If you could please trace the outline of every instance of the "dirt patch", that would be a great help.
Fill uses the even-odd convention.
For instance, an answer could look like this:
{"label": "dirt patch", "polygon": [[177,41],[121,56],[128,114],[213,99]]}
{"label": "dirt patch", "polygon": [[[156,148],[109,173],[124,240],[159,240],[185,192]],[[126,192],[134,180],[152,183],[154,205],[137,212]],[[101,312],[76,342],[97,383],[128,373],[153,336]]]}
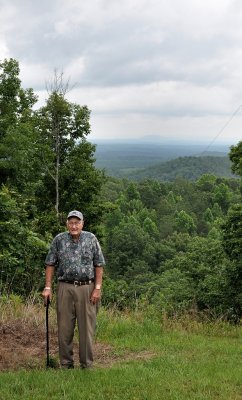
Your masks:
{"label": "dirt patch", "polygon": [[[44,368],[46,364],[46,335],[44,327],[36,327],[23,325],[21,321],[15,321],[15,322],[0,324],[0,371],[12,371],[21,369]],[[94,343],[94,352],[95,366],[100,367],[108,367],[120,361],[125,361],[137,359],[143,360],[152,358],[155,354],[151,352],[147,351],[136,353],[125,352],[120,355],[115,354],[114,348],[111,345],[98,342]],[[51,331],[49,336],[50,350],[50,356],[51,360],[54,360],[57,367],[59,366],[58,357],[58,344],[56,332]],[[78,344],[74,342],[74,353],[75,365],[78,365]]]}

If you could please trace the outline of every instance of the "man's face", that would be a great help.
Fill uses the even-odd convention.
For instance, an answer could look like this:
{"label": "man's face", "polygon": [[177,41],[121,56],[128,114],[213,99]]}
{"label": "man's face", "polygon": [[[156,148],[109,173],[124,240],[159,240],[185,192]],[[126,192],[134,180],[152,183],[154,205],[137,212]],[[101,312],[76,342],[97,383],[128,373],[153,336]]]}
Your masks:
{"label": "man's face", "polygon": [[67,220],[67,228],[69,232],[72,236],[79,236],[82,230],[84,223],[84,221],[79,219],[80,218],[72,217]]}

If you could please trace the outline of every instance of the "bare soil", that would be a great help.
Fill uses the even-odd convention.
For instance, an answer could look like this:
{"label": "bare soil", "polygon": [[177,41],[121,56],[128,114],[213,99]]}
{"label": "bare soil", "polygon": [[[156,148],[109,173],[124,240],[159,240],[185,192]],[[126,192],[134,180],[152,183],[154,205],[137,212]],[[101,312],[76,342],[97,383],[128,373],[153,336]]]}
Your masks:
{"label": "bare soil", "polygon": [[[17,320],[7,323],[0,323],[0,371],[15,371],[21,369],[30,369],[37,368],[41,369],[46,367],[46,333],[44,327],[34,327],[23,324],[21,320]],[[94,355],[95,361],[94,366],[99,367],[108,367],[120,361],[125,361],[137,359],[147,359],[151,358],[155,355],[151,352],[129,353],[131,352],[124,353],[120,356],[115,353],[114,349],[111,345],[97,342],[94,342]],[[50,360],[54,362],[56,368],[59,368],[57,333],[52,331],[49,335]],[[78,344],[74,342],[74,353],[75,365],[78,366]]]}

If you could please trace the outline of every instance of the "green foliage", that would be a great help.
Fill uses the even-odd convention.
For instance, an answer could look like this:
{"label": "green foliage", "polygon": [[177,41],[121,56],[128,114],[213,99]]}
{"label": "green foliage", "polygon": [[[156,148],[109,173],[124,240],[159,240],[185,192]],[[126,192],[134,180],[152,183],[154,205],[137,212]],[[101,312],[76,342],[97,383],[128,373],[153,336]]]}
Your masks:
{"label": "green foliage", "polygon": [[227,282],[226,292],[227,298],[227,306],[232,317],[236,322],[241,317],[242,313],[242,264],[241,260],[242,252],[241,248],[242,246],[242,226],[241,222],[242,214],[242,204],[236,204],[229,209],[228,214],[222,226],[222,243],[225,251],[230,261],[228,266],[225,271],[225,274]]}
{"label": "green foliage", "polygon": [[127,293],[129,289],[129,287],[128,283],[124,280],[115,280],[115,281],[108,277],[104,279],[103,288],[102,305],[106,306],[107,307],[111,306],[111,307],[115,306],[118,309],[125,309],[127,306]]}
{"label": "green foliage", "polygon": [[37,96],[35,96],[32,89],[25,89],[21,88],[21,82],[19,78],[19,66],[17,60],[11,59],[0,62],[0,152],[0,183],[13,183],[19,185],[22,181],[22,185],[26,185],[33,171],[33,163],[35,163],[34,167],[36,172],[39,169],[35,162],[36,150],[35,146],[36,140],[36,135],[34,135],[31,127],[32,109],[37,100]]}
{"label": "green foliage", "polygon": [[240,262],[242,259],[242,204],[237,204],[232,206],[229,210],[226,218],[223,225],[223,242],[224,248],[230,259],[236,261]]}
{"label": "green foliage", "polygon": [[[90,112],[87,106],[82,106],[68,102],[61,91],[53,91],[50,95],[45,106],[35,113],[35,128],[39,133],[41,141],[41,148],[40,155],[42,163],[42,180],[37,191],[38,203],[38,207],[56,211],[58,217],[61,217],[61,213],[66,212],[71,209],[82,209],[89,226],[93,226],[99,221],[102,211],[102,204],[96,202],[96,200],[104,180],[104,174],[96,170],[94,164],[95,160],[94,158],[95,146],[86,141],[86,137],[90,132]],[[95,224],[89,222],[96,220]]]}
{"label": "green foliage", "polygon": [[4,186],[0,193],[0,233],[1,237],[0,246],[0,266],[1,270],[0,281],[0,293],[10,293],[13,291],[18,294],[28,293],[40,287],[43,283],[40,271],[43,270],[43,263],[47,248],[47,244],[44,240],[31,230],[31,224],[28,220],[26,211],[21,203],[21,198],[19,194],[11,191]]}
{"label": "green foliage", "polygon": [[180,210],[182,211],[176,213],[175,218],[175,224],[178,231],[183,232],[187,232],[190,234],[191,234],[196,231],[196,226],[194,221],[193,218],[189,215],[183,210]]}
{"label": "green foliage", "polygon": [[197,180],[196,184],[200,189],[204,191],[211,192],[216,184],[216,176],[211,174],[204,174]]}
{"label": "green foliage", "polygon": [[0,169],[2,176],[2,183],[10,185],[28,196],[33,197],[40,183],[42,177],[41,174],[42,166],[39,157],[40,149],[38,143],[38,135],[29,121],[25,123],[19,122],[14,125],[9,127],[7,132],[0,146]]}
{"label": "green foliage", "polygon": [[[126,186],[123,190],[119,192],[113,204],[115,208],[111,212],[106,214],[105,224],[107,228],[105,242],[105,251],[108,261],[107,271],[110,279],[114,281],[123,279],[129,285],[126,293],[126,307],[136,307],[137,302],[144,301],[150,304],[155,304],[171,314],[191,307],[197,310],[213,310],[214,314],[234,319],[235,315],[240,315],[240,309],[238,305],[240,301],[239,288],[231,291],[234,286],[231,279],[233,268],[227,257],[223,247],[221,225],[224,220],[227,208],[238,198],[239,183],[233,184],[231,180],[222,179],[207,175],[192,183],[180,178],[172,183],[163,184],[153,181],[146,181]],[[148,201],[148,194],[154,193],[154,187],[156,195],[155,201]],[[122,309],[125,305],[125,301],[122,296]],[[227,293],[233,293],[234,301]],[[238,214],[236,221],[240,219]],[[114,304],[118,304],[117,298]]]}
{"label": "green foliage", "polygon": [[[219,157],[213,156],[187,156],[185,157],[180,157],[145,168],[141,168],[137,171],[133,170],[129,171],[124,175],[130,179],[139,181],[146,178],[159,180],[160,181],[173,181],[178,178],[181,177],[185,179],[194,181],[198,179],[203,175],[212,174],[216,176],[227,177],[232,177],[233,175],[231,171],[231,163],[228,157],[224,156]],[[233,171],[238,174],[238,170],[234,169]],[[208,181],[206,185],[210,185]]]}
{"label": "green foliage", "polygon": [[232,164],[231,168],[233,172],[240,176],[242,176],[242,141],[241,141],[235,146],[231,146],[229,157],[232,163]]}
{"label": "green foliage", "polygon": [[[103,303],[121,308],[135,308],[139,304],[154,306],[172,314],[191,307],[200,311],[209,310],[238,321],[242,315],[242,266],[241,262],[242,250],[242,215],[240,185],[239,179],[220,177],[228,175],[229,161],[227,157],[182,157],[142,171],[136,174],[137,182],[124,179],[106,178],[103,172],[95,168],[95,146],[86,140],[90,130],[90,110],[86,107],[67,101],[62,79],[55,81],[44,106],[37,110],[33,110],[36,99],[32,89],[23,90],[19,76],[19,66],[16,60],[11,59],[0,62],[0,171],[1,175],[0,200],[0,275],[1,293],[25,294],[42,286],[43,263],[51,237],[65,228],[66,213],[71,209],[81,209],[85,217],[85,228],[99,234],[107,263]],[[242,176],[241,157],[242,141],[231,149],[230,156],[233,171]]]}
{"label": "green foliage", "polygon": [[115,276],[129,275],[128,271],[132,264],[137,261],[144,260],[150,266],[149,269],[151,269],[153,265],[152,260],[156,259],[155,258],[155,249],[150,240],[150,235],[143,228],[134,216],[128,218],[113,229],[112,236],[110,240],[109,246],[111,251],[110,257],[110,261],[112,264],[112,268],[115,272]]}
{"label": "green foliage", "polygon": [[13,59],[5,60],[0,63],[0,107],[1,111],[0,118],[0,136],[1,138],[6,134],[8,127],[16,122],[17,118],[19,102],[18,96],[20,88],[19,70],[19,66],[17,61]]}
{"label": "green foliage", "polygon": [[94,156],[95,146],[86,141],[86,137],[90,132],[90,112],[87,106],[81,106],[66,100],[62,82],[53,88],[44,106],[36,111],[31,110],[37,98],[31,89],[22,90],[19,75],[19,67],[17,61],[10,59],[0,64],[0,101],[3,105],[1,116],[4,129],[0,143],[0,162],[1,184],[5,184],[20,192],[31,209],[32,217],[39,221],[39,225],[35,225],[38,232],[44,235],[48,232],[54,234],[63,229],[63,217],[71,209],[78,208],[82,210],[85,216],[87,228],[96,230],[105,207],[102,201],[97,200],[103,183],[105,179],[103,172],[96,170]]}
{"label": "green foliage", "polygon": [[232,194],[230,190],[226,184],[225,183],[221,183],[215,187],[214,190],[214,201],[225,211],[227,211],[228,208],[231,200]]}
{"label": "green foliage", "polygon": [[157,180],[150,180],[146,179],[138,183],[138,189],[140,193],[140,197],[142,201],[143,205],[149,209],[157,208],[158,205],[161,197],[162,196],[167,194],[168,188],[164,183],[156,181]]}
{"label": "green foliage", "polygon": [[11,59],[0,62],[0,177],[0,232],[1,236],[0,245],[0,274],[1,292],[8,293],[12,291],[16,293],[27,293],[41,287],[44,270],[43,265],[48,246],[52,236],[65,229],[65,221],[67,213],[71,209],[81,209],[84,213],[87,229],[102,232],[102,226],[98,226],[105,208],[104,201],[99,199],[101,187],[105,180],[103,172],[96,170],[94,163],[95,146],[87,141],[86,137],[90,132],[90,112],[87,107],[68,102],[63,91],[62,83],[51,91],[45,105],[40,109],[32,110],[37,98],[31,89],[24,90],[21,86],[19,65],[16,60]]}
{"label": "green foliage", "polygon": [[192,282],[189,278],[186,273],[176,268],[167,270],[162,273],[160,277],[155,281],[156,285],[153,289],[153,296],[151,299],[152,304],[156,305],[158,309],[165,311],[168,314],[173,314],[179,311],[179,312],[184,311],[191,308],[195,295],[195,291]]}

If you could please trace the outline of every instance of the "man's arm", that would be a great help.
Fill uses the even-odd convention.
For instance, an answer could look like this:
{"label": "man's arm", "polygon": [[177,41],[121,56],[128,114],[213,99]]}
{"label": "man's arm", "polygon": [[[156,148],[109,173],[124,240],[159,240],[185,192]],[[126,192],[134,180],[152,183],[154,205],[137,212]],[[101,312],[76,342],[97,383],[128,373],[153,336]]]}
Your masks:
{"label": "man's arm", "polygon": [[102,283],[103,271],[103,267],[101,266],[99,266],[95,268],[95,289],[98,289],[99,285],[101,289]]}
{"label": "man's arm", "polygon": [[48,297],[50,301],[52,297],[52,288],[51,290],[52,285],[52,281],[55,269],[55,267],[51,265],[47,265],[45,271],[45,287],[42,293],[42,295],[44,298],[44,303],[47,304],[48,299]]}
{"label": "man's arm", "polygon": [[94,289],[91,295],[91,302],[95,304],[96,303],[100,300],[101,296],[101,291],[103,272],[103,268],[102,266],[99,266],[95,267],[95,284]]}

